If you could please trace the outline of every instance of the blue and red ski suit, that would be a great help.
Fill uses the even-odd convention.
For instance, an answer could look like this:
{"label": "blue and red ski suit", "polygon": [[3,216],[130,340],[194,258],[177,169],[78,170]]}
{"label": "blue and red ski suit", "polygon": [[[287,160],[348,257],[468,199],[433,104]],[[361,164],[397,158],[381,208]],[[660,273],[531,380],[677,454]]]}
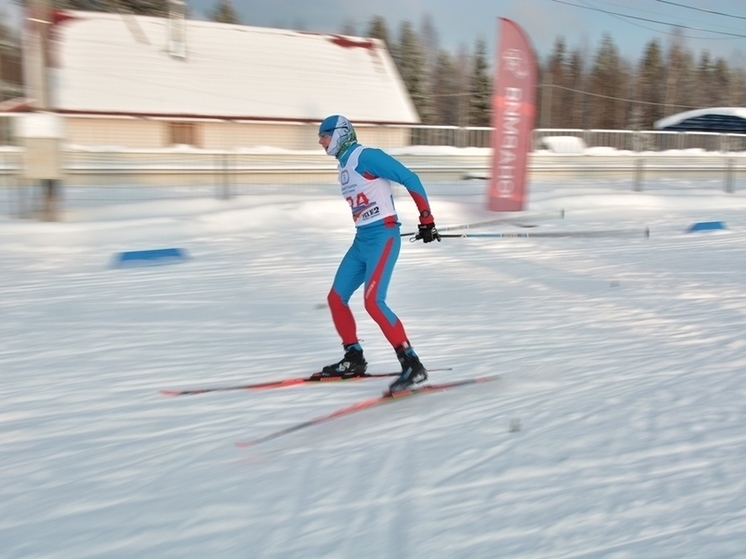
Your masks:
{"label": "blue and red ski suit", "polygon": [[361,285],[365,284],[364,297],[365,309],[377,324],[388,341],[395,348],[402,346],[408,339],[401,321],[386,303],[386,294],[401,245],[400,226],[394,205],[391,181],[401,184],[408,190],[420,212],[420,221],[425,224],[433,222],[426,192],[418,176],[397,160],[381,150],[354,143],[337,156],[342,193],[350,205],[356,228],[354,240],[339,265],[328,298],[334,324],[345,347],[358,342],[356,323],[349,306],[350,297]]}

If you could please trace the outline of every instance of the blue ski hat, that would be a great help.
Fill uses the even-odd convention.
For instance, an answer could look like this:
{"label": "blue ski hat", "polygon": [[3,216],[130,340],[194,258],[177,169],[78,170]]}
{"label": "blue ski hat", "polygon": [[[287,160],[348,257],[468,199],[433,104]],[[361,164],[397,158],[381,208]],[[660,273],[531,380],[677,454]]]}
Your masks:
{"label": "blue ski hat", "polygon": [[326,151],[327,155],[336,156],[345,151],[349,146],[357,141],[356,133],[352,125],[347,118],[341,115],[331,115],[324,119],[319,126],[319,136],[326,135],[331,136],[332,139]]}

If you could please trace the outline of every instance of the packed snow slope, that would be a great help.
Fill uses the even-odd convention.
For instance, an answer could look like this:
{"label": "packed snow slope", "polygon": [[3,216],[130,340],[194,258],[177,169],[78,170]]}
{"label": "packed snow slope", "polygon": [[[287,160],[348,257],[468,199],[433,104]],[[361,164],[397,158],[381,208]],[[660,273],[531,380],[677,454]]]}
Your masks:
{"label": "packed snow slope", "polygon": [[[233,385],[308,374],[342,356],[325,301],[334,272],[354,233],[348,207],[333,185],[269,187],[233,200],[155,201],[72,210],[60,224],[6,219],[0,221],[0,555],[5,558],[449,558],[746,558],[746,186],[725,194],[716,182],[663,182],[641,193],[616,184],[533,184],[529,210],[513,216],[485,212],[482,182],[428,184],[436,222],[447,233],[530,233],[528,238],[495,237],[447,238],[438,244],[404,243],[388,297],[426,366],[453,369],[430,374],[433,382],[499,373],[499,381],[406,399],[297,431],[248,449],[235,446],[382,393],[388,379],[165,398],[159,389]],[[361,291],[352,300],[371,373],[397,370],[395,355],[363,308]],[[142,267],[115,267],[119,252],[178,247],[189,256],[184,262]],[[400,188],[396,195],[404,232],[416,227],[415,205]],[[692,223],[722,221],[726,229],[687,234]],[[496,220],[491,226],[446,231],[450,226]]]}

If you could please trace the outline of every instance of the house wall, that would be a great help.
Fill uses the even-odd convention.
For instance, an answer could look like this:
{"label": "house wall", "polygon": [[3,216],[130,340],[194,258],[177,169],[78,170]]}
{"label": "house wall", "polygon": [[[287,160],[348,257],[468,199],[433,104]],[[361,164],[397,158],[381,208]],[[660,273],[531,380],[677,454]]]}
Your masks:
{"label": "house wall", "polygon": [[[227,150],[245,148],[270,147],[297,151],[318,149],[317,123],[297,122],[263,122],[193,119],[177,120],[158,118],[122,118],[110,117],[92,118],[73,116],[65,116],[66,142],[73,145],[94,146],[118,146],[128,148],[162,148],[171,146],[173,134],[171,128],[175,123],[193,129],[192,141],[182,142],[203,149]],[[410,129],[405,126],[358,125],[357,129],[359,140],[363,143],[385,149],[410,145]],[[184,137],[183,131],[179,137]]]}
{"label": "house wall", "polygon": [[199,146],[208,149],[228,149],[243,148],[272,147],[293,150],[308,150],[317,148],[317,125],[310,123],[281,123],[259,122],[223,121],[199,122],[203,134],[204,146]]}
{"label": "house wall", "polygon": [[137,148],[157,148],[166,146],[167,128],[162,121],[140,118],[84,118],[66,116],[65,121],[66,143],[74,145],[95,146],[113,146]]}

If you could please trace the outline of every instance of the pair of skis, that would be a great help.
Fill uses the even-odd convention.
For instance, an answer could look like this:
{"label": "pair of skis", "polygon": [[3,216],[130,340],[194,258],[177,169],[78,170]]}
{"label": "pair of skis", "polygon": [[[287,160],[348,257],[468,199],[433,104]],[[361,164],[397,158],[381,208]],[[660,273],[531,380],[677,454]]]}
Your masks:
{"label": "pair of skis", "polygon": [[[397,392],[392,394],[388,390],[379,396],[366,399],[324,415],[305,421],[252,440],[241,441],[234,444],[238,447],[251,447],[277,438],[290,433],[360,411],[412,396],[444,391],[461,386],[486,382],[496,379],[498,376],[482,376],[434,384],[422,384],[407,390]],[[267,382],[235,385],[219,387],[210,387],[175,390],[160,390],[161,394],[167,396],[177,396],[201,394],[210,392],[244,390],[258,390],[279,388],[308,383],[348,382],[369,379],[397,376],[401,373],[375,373],[347,379],[331,379],[321,380],[316,377],[301,377]],[[430,369],[429,372],[450,370],[450,368]]]}
{"label": "pair of skis", "polygon": [[347,382],[367,379],[399,376],[400,373],[395,373],[374,373],[345,379],[336,377],[327,378],[310,376],[311,377],[298,377],[258,383],[241,384],[218,387],[208,387],[187,389],[165,390],[161,390],[160,393],[165,396],[173,396],[194,395],[212,392],[246,390],[259,390],[280,388],[302,384],[309,383]]}

